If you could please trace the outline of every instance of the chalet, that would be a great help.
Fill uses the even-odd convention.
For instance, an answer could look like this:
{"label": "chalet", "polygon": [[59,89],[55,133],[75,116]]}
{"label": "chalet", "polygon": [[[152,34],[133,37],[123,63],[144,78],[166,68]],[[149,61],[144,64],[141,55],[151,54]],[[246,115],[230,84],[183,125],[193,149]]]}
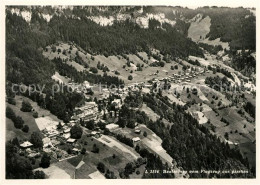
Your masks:
{"label": "chalet", "polygon": [[101,136],[101,133],[98,131],[92,131],[91,134],[91,136],[96,137],[97,137],[97,138]]}
{"label": "chalet", "polygon": [[141,130],[139,129],[137,129],[134,131],[136,134],[140,134],[141,132]]}
{"label": "chalet", "polygon": [[76,155],[80,153],[80,150],[77,148],[73,148],[72,150],[73,154],[77,154]]}
{"label": "chalet", "polygon": [[63,134],[63,136],[65,139],[69,139],[71,135],[70,133],[65,133],[67,134]]}
{"label": "chalet", "polygon": [[76,139],[69,138],[67,141],[67,143],[75,143],[76,141]]}
{"label": "chalet", "polygon": [[63,133],[69,133],[70,132],[70,128],[63,130]]}
{"label": "chalet", "polygon": [[133,143],[135,143],[141,141],[139,137],[136,137],[132,138]]}
{"label": "chalet", "polygon": [[20,144],[20,147],[24,149],[32,147],[33,145],[31,142],[27,141],[23,142],[25,143]]}

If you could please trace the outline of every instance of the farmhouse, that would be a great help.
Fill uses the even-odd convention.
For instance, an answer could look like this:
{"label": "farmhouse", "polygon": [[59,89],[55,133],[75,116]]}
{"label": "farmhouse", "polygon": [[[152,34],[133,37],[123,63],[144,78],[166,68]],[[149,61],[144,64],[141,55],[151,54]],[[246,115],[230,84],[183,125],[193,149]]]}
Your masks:
{"label": "farmhouse", "polygon": [[70,132],[70,128],[66,128],[68,129],[63,130],[63,133],[69,133]]}

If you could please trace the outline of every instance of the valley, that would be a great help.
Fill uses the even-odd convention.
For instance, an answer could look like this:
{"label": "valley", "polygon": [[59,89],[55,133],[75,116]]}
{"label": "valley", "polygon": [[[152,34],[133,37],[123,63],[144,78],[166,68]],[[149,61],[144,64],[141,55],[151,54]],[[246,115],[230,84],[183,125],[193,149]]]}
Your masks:
{"label": "valley", "polygon": [[[250,10],[242,8],[212,8],[202,7],[195,10],[177,7],[44,7],[15,7],[9,6],[6,10],[7,38],[6,79],[6,126],[7,170],[6,179],[27,178],[71,179],[194,178],[254,178],[256,165],[256,121],[255,117],[256,99],[256,66],[254,37],[255,15]],[[239,25],[251,28],[237,33],[245,38],[242,42],[233,33]],[[236,174],[225,174],[225,170],[244,170],[248,173]],[[230,18],[239,14],[244,21],[233,20],[228,24]],[[14,169],[22,160],[26,170]],[[223,171],[223,173],[207,173],[203,170]],[[161,173],[164,171],[174,171],[174,173]],[[231,17],[224,17],[229,11]],[[218,24],[224,25],[221,31]],[[21,86],[25,87],[24,91],[19,90]],[[222,16],[222,22],[216,18]],[[225,32],[230,27],[230,32]]]}

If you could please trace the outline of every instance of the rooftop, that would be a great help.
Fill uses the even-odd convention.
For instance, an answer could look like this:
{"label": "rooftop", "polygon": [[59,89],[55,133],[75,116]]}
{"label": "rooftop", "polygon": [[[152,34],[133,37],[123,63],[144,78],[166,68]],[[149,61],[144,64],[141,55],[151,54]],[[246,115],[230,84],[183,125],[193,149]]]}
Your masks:
{"label": "rooftop", "polygon": [[140,139],[139,137],[135,137],[131,139],[133,140],[132,141],[136,142],[141,140]]}
{"label": "rooftop", "polygon": [[66,141],[70,143],[73,143],[77,140],[75,139],[70,138]]}
{"label": "rooftop", "polygon": [[33,146],[33,144],[31,142],[27,141],[26,141],[23,143],[19,145],[24,148]]}

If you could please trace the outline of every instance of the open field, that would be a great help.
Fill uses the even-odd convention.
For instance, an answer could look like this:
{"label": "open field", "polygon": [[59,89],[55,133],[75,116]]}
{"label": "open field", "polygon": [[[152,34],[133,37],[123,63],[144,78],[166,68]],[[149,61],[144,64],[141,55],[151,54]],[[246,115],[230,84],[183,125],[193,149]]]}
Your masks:
{"label": "open field", "polygon": [[[22,117],[22,118],[24,121],[24,125],[28,125],[29,127],[29,132],[27,133],[23,132],[21,129],[17,129],[15,128],[13,123],[10,119],[6,119],[6,133],[7,139],[12,139],[13,137],[17,137],[23,140],[24,139],[29,139],[31,135],[31,133],[36,132],[40,131],[39,130],[32,114],[32,112],[24,112],[20,111],[23,99],[30,101],[26,98],[21,96],[17,96],[15,97],[16,105],[13,105],[6,103],[6,106],[8,106],[13,109],[13,110],[17,117],[18,116]],[[30,102],[31,104],[31,101]]]}
{"label": "open field", "polygon": [[24,133],[22,130],[18,129],[15,128],[12,121],[10,119],[6,119],[6,137],[8,141],[14,137],[17,137],[23,140],[25,139],[26,140],[30,138],[32,132],[38,132],[40,131],[37,125],[34,117],[32,112],[24,112],[20,111],[20,110],[23,100],[28,101],[32,106],[34,110],[34,111],[38,112],[38,115],[39,117],[44,116],[49,117],[49,119],[59,122],[60,120],[54,115],[50,113],[51,112],[38,106],[36,102],[34,102],[28,98],[27,97],[16,95],[18,96],[15,96],[16,105],[13,105],[6,103],[6,106],[8,106],[13,109],[15,113],[17,116],[21,116],[24,121],[24,125],[25,124],[29,126],[29,131],[28,133]]}
{"label": "open field", "polygon": [[162,141],[156,134],[150,134],[152,135],[148,135],[146,138],[142,139],[142,143],[145,145],[162,159],[163,162],[167,162],[170,166],[172,164],[173,158],[163,149],[161,145]]}
{"label": "open field", "polygon": [[125,146],[115,139],[114,139],[111,137],[104,135],[101,136],[101,137],[97,139],[97,140],[110,147],[111,148],[116,149],[114,150],[119,150],[125,153],[125,156],[126,158],[131,160],[131,158],[135,160],[139,157],[139,153],[138,155],[132,148],[130,150],[130,147],[126,146]]}
{"label": "open field", "polygon": [[193,19],[193,21],[192,21],[188,31],[188,37],[190,37],[193,41],[205,43],[211,45],[220,45],[225,49],[229,49],[229,43],[224,42],[220,41],[220,38],[218,38],[214,40],[210,40],[207,38],[206,38],[208,33],[210,32],[211,20],[212,19],[208,16],[204,18],[203,19],[201,14],[197,14]]}
{"label": "open field", "polygon": [[46,168],[38,168],[33,171],[39,170],[43,171],[46,175],[48,179],[73,179],[74,177],[74,173],[75,169],[71,164],[66,161],[61,161],[63,162],[59,162],[51,164],[50,167]]}
{"label": "open field", "polygon": [[[111,137],[107,136],[104,135],[97,139],[96,138],[88,137],[84,134],[81,139],[78,141],[79,143],[83,142],[82,147],[86,148],[87,152],[82,159],[85,163],[78,169],[77,170],[76,174],[77,178],[86,178],[88,174],[82,171],[87,169],[88,172],[91,173],[95,172],[98,162],[100,162],[104,163],[107,168],[111,171],[113,171],[118,178],[119,178],[119,171],[123,169],[127,163],[132,162],[138,158],[139,154],[136,153],[134,149],[122,143]],[[99,148],[99,153],[95,153],[91,152],[94,144]],[[112,158],[113,154],[115,154],[115,158]],[[87,144],[86,146],[84,143],[85,141]]]}
{"label": "open field", "polygon": [[99,171],[95,171],[97,172],[94,172],[90,174],[89,175],[90,178],[93,179],[105,179],[104,175],[100,172]]}
{"label": "open field", "polygon": [[95,173],[94,172],[97,170],[96,165],[95,167],[92,163],[88,162],[88,163],[85,162],[80,168],[76,170],[75,175],[75,179],[90,179],[89,174]]}
{"label": "open field", "polygon": [[[162,141],[160,137],[159,137],[151,130],[144,125],[143,124],[139,124],[135,129],[131,129],[126,127],[124,128],[119,128],[113,131],[115,133],[119,133],[122,135],[124,135],[129,138],[139,137],[141,141],[137,143],[140,145],[148,149],[152,152],[160,157],[163,162],[167,162],[169,165],[171,164],[173,159],[171,157],[162,147],[161,145]],[[133,130],[137,129],[141,130],[141,132],[140,134],[136,134]],[[147,133],[147,137],[143,136],[144,131],[145,132]]]}
{"label": "open field", "polygon": [[207,37],[205,36],[210,32],[211,20],[209,16],[208,16],[203,19],[201,14],[197,14],[193,19],[195,19],[194,22],[191,22],[188,32],[188,37],[189,37],[194,41],[196,42],[202,40],[202,39]]}

